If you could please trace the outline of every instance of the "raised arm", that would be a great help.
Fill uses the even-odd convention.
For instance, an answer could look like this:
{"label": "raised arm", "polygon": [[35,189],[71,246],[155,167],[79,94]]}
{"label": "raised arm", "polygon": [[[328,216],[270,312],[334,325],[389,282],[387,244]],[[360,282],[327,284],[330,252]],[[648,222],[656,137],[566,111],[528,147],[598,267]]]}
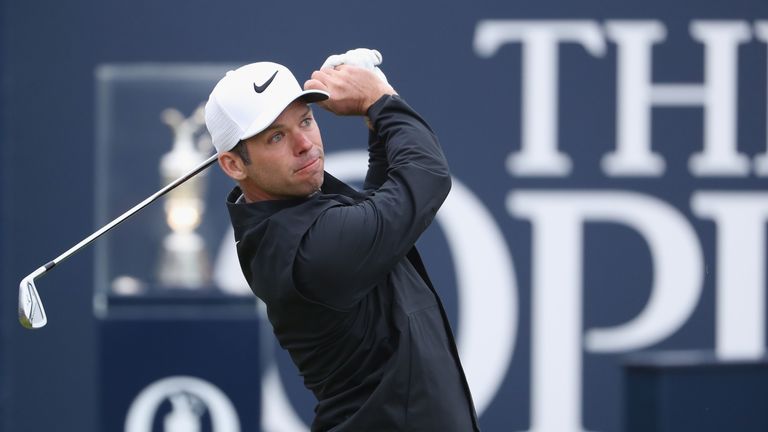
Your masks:
{"label": "raised arm", "polygon": [[[363,186],[364,191],[371,192],[377,189],[383,184],[386,179],[389,163],[387,159],[386,149],[383,142],[379,138],[375,130],[369,130],[368,151],[369,156],[368,163],[368,168]],[[367,122],[371,122],[368,118]]]}
{"label": "raised arm", "polygon": [[[393,268],[408,252],[431,221],[450,190],[450,176],[445,158],[435,136],[424,120],[393,92],[383,95],[366,109],[374,129],[376,141],[382,143],[389,166],[381,186],[372,191],[368,198],[354,205],[342,205],[327,209],[307,233],[296,256],[294,275],[299,289],[309,298],[340,309],[351,307]],[[331,108],[334,101],[334,91],[331,87]],[[371,72],[359,70],[350,73],[359,74]]]}

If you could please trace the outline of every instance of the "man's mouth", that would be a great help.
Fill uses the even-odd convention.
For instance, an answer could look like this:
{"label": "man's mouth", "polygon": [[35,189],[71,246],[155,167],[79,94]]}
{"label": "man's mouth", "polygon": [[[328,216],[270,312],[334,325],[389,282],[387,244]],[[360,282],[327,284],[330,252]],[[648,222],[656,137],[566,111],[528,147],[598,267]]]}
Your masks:
{"label": "man's mouth", "polygon": [[307,163],[296,170],[295,172],[298,173],[310,168],[314,167],[320,160],[320,159],[321,158],[317,157],[311,160]]}

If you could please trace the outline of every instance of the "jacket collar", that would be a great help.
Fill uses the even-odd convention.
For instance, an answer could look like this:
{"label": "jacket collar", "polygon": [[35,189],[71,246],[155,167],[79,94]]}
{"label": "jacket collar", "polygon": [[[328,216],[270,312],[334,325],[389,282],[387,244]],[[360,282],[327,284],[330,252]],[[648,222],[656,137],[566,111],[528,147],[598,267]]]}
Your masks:
{"label": "jacket collar", "polygon": [[324,180],[320,192],[309,197],[278,200],[272,200],[247,203],[242,200],[238,201],[242,195],[242,190],[236,185],[228,196],[226,201],[231,221],[235,231],[235,238],[240,239],[243,232],[247,227],[251,227],[267,219],[279,211],[296,206],[314,199],[326,199],[339,195],[355,199],[363,199],[365,195],[355,190],[326,172],[324,172]]}

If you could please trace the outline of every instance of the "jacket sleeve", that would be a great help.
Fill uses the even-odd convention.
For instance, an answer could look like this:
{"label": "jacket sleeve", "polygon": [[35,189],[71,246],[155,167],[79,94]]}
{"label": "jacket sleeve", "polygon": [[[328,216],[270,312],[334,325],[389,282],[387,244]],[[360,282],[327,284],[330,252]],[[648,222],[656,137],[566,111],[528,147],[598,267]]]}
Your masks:
{"label": "jacket sleeve", "polygon": [[375,185],[380,178],[380,185],[370,192],[367,198],[353,205],[335,206],[322,213],[305,235],[298,250],[294,266],[294,280],[299,290],[308,298],[334,308],[343,310],[351,307],[362,298],[404,257],[431,222],[448,194],[451,184],[447,162],[436,137],[424,120],[397,96],[385,96],[371,106],[368,113],[378,142],[383,143],[386,159],[383,173],[371,173],[370,169],[382,169],[381,160],[369,165],[366,185]]}
{"label": "jacket sleeve", "polygon": [[363,186],[364,191],[369,193],[374,191],[380,187],[386,179],[389,164],[387,158],[386,149],[383,142],[379,138],[378,134],[374,129],[369,130],[368,151],[369,157],[368,164],[368,168]]}

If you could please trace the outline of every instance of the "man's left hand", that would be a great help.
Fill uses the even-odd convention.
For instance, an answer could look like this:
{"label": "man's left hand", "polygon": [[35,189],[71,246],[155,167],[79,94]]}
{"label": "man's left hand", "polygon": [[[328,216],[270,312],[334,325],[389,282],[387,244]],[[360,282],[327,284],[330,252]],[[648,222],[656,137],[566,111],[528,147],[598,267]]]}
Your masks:
{"label": "man's left hand", "polygon": [[349,50],[343,54],[332,55],[327,58],[320,69],[333,68],[344,64],[361,67],[365,69],[372,70],[383,82],[388,83],[387,79],[383,72],[379,67],[382,64],[383,58],[380,52],[374,49],[360,48]]}

